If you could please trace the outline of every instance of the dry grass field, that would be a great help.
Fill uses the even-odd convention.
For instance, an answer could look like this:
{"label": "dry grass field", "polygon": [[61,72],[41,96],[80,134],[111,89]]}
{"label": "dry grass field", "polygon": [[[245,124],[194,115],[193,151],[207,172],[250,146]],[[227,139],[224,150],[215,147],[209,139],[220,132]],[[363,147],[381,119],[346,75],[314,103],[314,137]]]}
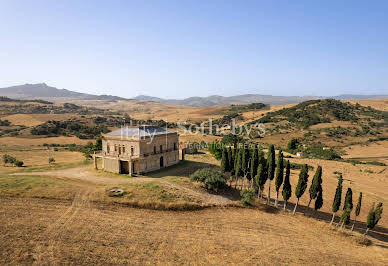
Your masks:
{"label": "dry grass field", "polygon": [[12,114],[14,115],[10,115],[1,117],[1,119],[6,120],[8,120],[14,125],[34,126],[39,125],[50,120],[66,120],[68,119],[77,117],[76,115],[68,114]]}
{"label": "dry grass field", "polygon": [[358,103],[361,105],[366,106],[370,106],[374,108],[379,110],[388,111],[388,99],[377,99],[373,100],[348,100],[348,102],[353,103]]}
{"label": "dry grass field", "polygon": [[[254,207],[243,207],[239,201],[239,190],[229,189],[218,194],[208,192],[201,184],[189,181],[189,175],[199,168],[216,167],[221,163],[208,153],[186,155],[186,161],[169,168],[133,178],[92,169],[91,162],[85,163],[82,153],[69,151],[61,148],[57,151],[50,147],[50,154],[42,144],[85,144],[92,140],[82,140],[75,137],[2,136],[0,140],[0,156],[7,153],[23,161],[26,167],[18,168],[0,164],[0,264],[170,264],[321,264],[326,265],[341,264],[388,265],[388,217],[384,211],[378,226],[365,239],[363,235],[368,211],[373,202],[383,202],[384,206],[388,206],[388,168],[383,166],[314,159],[290,158],[290,162],[310,164],[315,170],[310,170],[309,184],[318,164],[323,167],[323,206],[319,213],[307,208],[308,191],[302,196],[296,216],[290,214],[295,202],[294,192],[300,170],[291,170],[292,196],[286,212],[256,200]],[[171,122],[182,120],[203,121],[209,117],[220,118],[226,107],[211,107],[201,108],[163,105],[158,103],[119,102],[111,102],[107,108],[117,111],[128,112],[130,116],[139,119],[161,119]],[[337,182],[336,171],[341,172],[344,178],[342,201],[349,186],[353,191],[353,203],[357,200],[359,192],[363,192],[363,205],[353,234],[348,229],[338,230],[328,224],[331,218],[331,206]],[[323,144],[343,147],[343,158],[388,162],[388,141],[367,142],[367,138],[343,138],[339,144],[336,139],[322,136]],[[336,121],[313,126],[309,129],[285,134],[268,135],[258,141],[285,147],[291,137],[302,137],[307,131],[337,126],[348,127],[349,123]],[[0,119],[7,119],[16,125],[35,126],[51,119],[52,114],[15,114]],[[268,109],[242,113],[244,124],[269,112],[293,105],[283,106],[272,106]],[[221,137],[181,134],[180,142],[211,142]],[[386,100],[356,101],[386,111]],[[113,188],[123,189],[123,194],[116,197],[109,196],[108,190]],[[70,118],[72,114],[54,115],[58,120]],[[271,198],[275,197],[275,189],[272,181]],[[54,158],[56,162],[50,165],[48,161],[49,156]],[[95,101],[88,104],[97,107],[102,103]],[[335,221],[342,212],[340,209]]]}
{"label": "dry grass field", "polygon": [[32,146],[36,146],[46,144],[62,144],[60,145],[69,144],[78,144],[83,145],[93,140],[81,139],[74,137],[59,136],[57,137],[46,137],[48,138],[34,137],[25,138],[19,137],[1,137],[0,140],[0,145],[5,146],[3,147],[16,146],[26,147]]}
{"label": "dry grass field", "polygon": [[[213,207],[192,211],[165,211],[142,209],[149,201],[165,204],[195,203],[204,206],[227,205],[238,199],[237,195],[210,194],[200,186],[188,180],[188,175],[200,167],[215,166],[220,163],[208,154],[187,155],[187,161],[183,164],[147,175],[132,178],[93,170],[91,166],[48,170],[43,163],[32,172],[23,169],[9,174],[0,171],[0,199],[2,207],[0,211],[0,264],[7,264],[199,264],[344,264],[383,265],[388,263],[388,220],[384,214],[379,227],[365,240],[361,234],[365,229],[365,215],[372,201],[378,198],[387,204],[386,186],[386,176],[375,173],[357,175],[361,166],[345,163],[339,165],[330,162],[301,159],[292,159],[313,165],[320,164],[324,168],[323,184],[325,204],[321,212],[315,213],[306,209],[307,195],[303,196],[296,216],[259,202],[252,208],[230,207]],[[329,209],[336,181],[332,173],[334,169],[344,172],[344,188],[351,184],[356,194],[360,189],[365,193],[363,207],[355,232],[337,230],[329,226],[327,222],[331,215]],[[125,192],[123,197],[107,197],[106,190],[111,188],[122,188]],[[291,181],[294,188],[298,172],[293,170]],[[45,156],[39,151],[30,151],[38,156]],[[382,167],[368,166],[377,172]],[[289,208],[295,200],[293,196]]]}
{"label": "dry grass field", "polygon": [[357,235],[353,236],[330,229],[327,224],[302,216],[294,216],[273,210],[221,208],[190,212],[155,211],[129,208],[117,205],[109,205],[90,202],[87,193],[76,196],[73,202],[69,201],[47,199],[1,198],[0,248],[1,252],[0,260],[2,264],[124,264],[155,264],[159,265],[192,264],[224,265],[229,264],[313,264],[328,265],[339,264],[386,265],[388,256],[386,247],[377,245],[365,246],[359,243],[362,239]]}

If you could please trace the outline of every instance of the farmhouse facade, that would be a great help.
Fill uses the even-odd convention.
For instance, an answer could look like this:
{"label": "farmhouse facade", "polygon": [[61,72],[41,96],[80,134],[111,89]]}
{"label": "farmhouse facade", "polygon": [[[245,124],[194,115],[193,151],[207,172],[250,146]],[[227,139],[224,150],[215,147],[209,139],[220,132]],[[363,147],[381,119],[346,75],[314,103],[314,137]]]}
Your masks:
{"label": "farmhouse facade", "polygon": [[179,162],[179,138],[178,133],[169,131],[160,127],[142,125],[142,126],[122,128],[103,135],[102,146],[102,154],[94,154],[95,166],[97,168],[97,158],[102,158],[102,168],[106,171],[122,174],[127,174],[131,175],[135,173],[144,173],[156,170],[173,165]]}

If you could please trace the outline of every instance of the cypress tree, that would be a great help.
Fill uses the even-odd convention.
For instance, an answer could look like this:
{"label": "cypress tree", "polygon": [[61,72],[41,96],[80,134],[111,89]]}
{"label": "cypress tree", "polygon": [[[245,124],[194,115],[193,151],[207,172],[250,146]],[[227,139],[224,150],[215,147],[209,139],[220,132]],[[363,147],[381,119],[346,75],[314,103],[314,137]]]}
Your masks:
{"label": "cypress tree", "polygon": [[241,167],[241,149],[238,149],[235,153],[235,164],[234,162],[235,175],[236,181],[235,186],[236,188],[237,184],[242,172]]}
{"label": "cypress tree", "polygon": [[222,148],[221,166],[221,172],[223,173],[227,172],[229,167],[228,166],[229,161],[228,159],[228,155],[227,151],[225,147]]}
{"label": "cypress tree", "polygon": [[275,177],[276,175],[275,182],[276,198],[275,203],[275,207],[277,207],[278,201],[278,197],[280,186],[281,186],[283,182],[284,168],[283,154],[281,150],[280,150],[278,154],[278,159],[276,171]]}
{"label": "cypress tree", "polygon": [[242,173],[241,178],[242,176],[243,187],[245,183],[245,177],[247,177],[249,181],[249,164],[250,166],[249,159],[249,151],[244,145],[242,149],[241,150],[241,167]]}
{"label": "cypress tree", "polygon": [[275,168],[275,152],[274,145],[271,145],[267,156],[267,172],[269,181],[268,188],[268,195],[267,202],[269,205],[270,201],[270,190],[271,182],[274,178]]}
{"label": "cypress tree", "polygon": [[286,210],[286,206],[288,201],[291,196],[292,192],[290,181],[289,179],[290,175],[290,165],[289,160],[287,160],[286,165],[286,170],[283,187],[282,192],[282,194],[284,202],[284,210]]}
{"label": "cypress tree", "polygon": [[359,216],[361,208],[362,202],[362,192],[360,192],[357,204],[355,211],[355,216],[354,221],[352,226],[351,231],[353,231],[355,223],[356,223],[357,216]]}
{"label": "cypress tree", "polygon": [[330,224],[332,224],[333,223],[336,212],[338,211],[341,204],[342,190],[342,184],[343,180],[342,175],[341,173],[338,179],[338,182],[334,198],[332,206],[332,210],[333,214],[332,219]]}
{"label": "cypress tree", "polygon": [[343,212],[340,218],[340,223],[343,225],[340,227],[343,227],[348,224],[349,224],[350,220],[350,214],[351,210],[347,208],[343,211]]}
{"label": "cypress tree", "polygon": [[315,211],[319,210],[323,205],[323,193],[322,189],[320,189],[317,194],[317,195],[314,206]]}
{"label": "cypress tree", "polygon": [[349,187],[346,193],[345,198],[343,209],[343,210],[348,209],[351,211],[353,209],[352,194],[352,189],[350,188]]}
{"label": "cypress tree", "polygon": [[374,205],[375,206],[374,202],[368,214],[367,219],[367,228],[365,234],[366,236],[370,229],[373,229],[378,223],[381,217],[381,215],[383,211],[382,203],[380,202],[375,209]]}
{"label": "cypress tree", "polygon": [[265,176],[264,169],[262,164],[259,164],[256,176],[255,177],[256,187],[257,185],[258,191],[258,199],[262,194],[265,182],[264,177],[266,180]]}
{"label": "cypress tree", "polygon": [[294,209],[293,214],[295,214],[299,201],[300,198],[304,193],[307,187],[308,179],[308,168],[307,164],[304,164],[299,175],[299,178],[297,186],[295,190],[295,195],[297,198],[297,200]]}
{"label": "cypress tree", "polygon": [[309,198],[308,207],[309,207],[312,200],[316,198],[319,191],[320,186],[321,188],[322,178],[322,167],[318,165],[317,169],[311,183],[309,190],[310,200]]}
{"label": "cypress tree", "polygon": [[[258,168],[258,154],[257,147],[256,147],[251,150],[251,156],[250,171],[251,181],[256,177]],[[251,184],[252,186],[253,182],[251,182]]]}
{"label": "cypress tree", "polygon": [[227,171],[232,173],[232,171],[234,167],[234,161],[233,156],[232,149],[230,146],[228,149],[228,167]]}

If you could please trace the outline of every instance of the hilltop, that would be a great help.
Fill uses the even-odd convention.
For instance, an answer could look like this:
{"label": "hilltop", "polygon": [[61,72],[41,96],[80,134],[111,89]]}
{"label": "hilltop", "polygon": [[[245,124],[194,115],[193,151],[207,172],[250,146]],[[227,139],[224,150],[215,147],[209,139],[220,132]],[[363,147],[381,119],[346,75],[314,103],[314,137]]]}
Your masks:
{"label": "hilltop", "polygon": [[264,123],[266,130],[266,136],[264,140],[279,145],[285,146],[287,139],[298,138],[304,143],[317,144],[335,147],[336,148],[346,146],[350,144],[363,143],[370,141],[387,139],[388,115],[388,111],[379,110],[368,106],[364,106],[358,103],[355,104],[331,99],[305,101],[299,104],[263,114],[260,118],[249,122],[248,124],[259,123]]}

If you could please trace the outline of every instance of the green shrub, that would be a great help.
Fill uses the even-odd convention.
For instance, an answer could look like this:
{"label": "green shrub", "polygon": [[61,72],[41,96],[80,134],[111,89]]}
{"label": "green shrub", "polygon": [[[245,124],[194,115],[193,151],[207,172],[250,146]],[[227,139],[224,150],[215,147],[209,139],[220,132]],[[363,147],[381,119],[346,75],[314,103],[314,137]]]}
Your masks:
{"label": "green shrub", "polygon": [[8,154],[4,154],[3,156],[3,160],[4,164],[13,164],[14,166],[21,167],[23,166],[24,162],[16,159],[16,158],[9,155]]}
{"label": "green shrub", "polygon": [[14,164],[14,165],[18,167],[22,167],[24,164],[24,162],[22,161],[16,160]]}
{"label": "green shrub", "polygon": [[213,168],[204,168],[198,170],[191,175],[190,178],[192,181],[196,181],[204,183],[206,189],[211,190],[217,192],[221,189],[225,188],[226,186],[226,181],[221,172]]}
{"label": "green shrub", "polygon": [[255,194],[255,193],[254,189],[243,189],[240,193],[241,198],[240,200],[243,205],[247,206],[252,205],[254,200]]}

